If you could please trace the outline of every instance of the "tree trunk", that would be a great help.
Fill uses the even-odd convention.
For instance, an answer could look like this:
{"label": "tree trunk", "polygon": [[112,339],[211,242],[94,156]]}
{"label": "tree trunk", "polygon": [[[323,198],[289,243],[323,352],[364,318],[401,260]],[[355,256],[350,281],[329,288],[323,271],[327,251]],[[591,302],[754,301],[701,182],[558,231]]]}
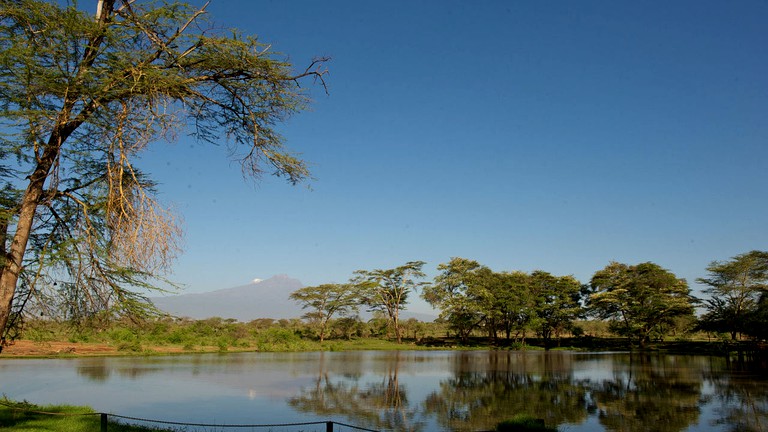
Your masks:
{"label": "tree trunk", "polygon": [[46,180],[59,154],[62,143],[74,129],[67,128],[66,120],[69,115],[69,108],[64,108],[59,115],[59,127],[54,128],[35,169],[29,177],[29,183],[23,195],[19,209],[15,233],[9,249],[3,258],[4,260],[0,273],[0,337],[4,339],[12,308],[12,304],[18,281],[22,268],[24,257],[34,222],[36,210],[42,199]]}
{"label": "tree trunk", "polygon": [[393,324],[397,343],[400,344],[402,340],[401,331],[399,324],[399,309],[395,308],[392,315]]}
{"label": "tree trunk", "polygon": [[[45,183],[50,174],[51,170],[59,156],[62,144],[81,123],[100,105],[94,101],[81,111],[76,120],[70,122],[70,117],[75,102],[80,96],[75,91],[64,100],[56,122],[41,155],[37,159],[37,165],[28,178],[29,183],[22,197],[17,216],[16,229],[9,250],[3,254],[0,270],[0,337],[4,338],[12,309],[13,299],[21,272],[25,253],[34,222],[35,213],[43,198]],[[93,63],[104,37],[104,33],[100,31],[92,37],[85,52],[77,74],[78,81]],[[113,10],[114,0],[101,0],[99,4],[99,14],[97,18],[102,28]]]}

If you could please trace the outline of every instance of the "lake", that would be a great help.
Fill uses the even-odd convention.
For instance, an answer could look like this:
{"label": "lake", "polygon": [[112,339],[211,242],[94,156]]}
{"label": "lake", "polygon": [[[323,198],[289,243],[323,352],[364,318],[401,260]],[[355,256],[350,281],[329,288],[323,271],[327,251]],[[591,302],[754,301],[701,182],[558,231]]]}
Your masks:
{"label": "lake", "polygon": [[[378,430],[451,431],[491,430],[496,423],[519,413],[530,413],[563,431],[768,431],[768,380],[765,370],[751,370],[742,364],[719,357],[652,354],[514,351],[367,351],[363,352],[245,353],[109,358],[35,359],[0,358],[0,392],[14,400],[27,400],[34,403],[88,405],[99,411],[134,417],[205,424],[273,424],[330,420]],[[253,430],[291,431],[299,429],[274,427]],[[325,430],[321,427],[301,426],[300,431]]]}

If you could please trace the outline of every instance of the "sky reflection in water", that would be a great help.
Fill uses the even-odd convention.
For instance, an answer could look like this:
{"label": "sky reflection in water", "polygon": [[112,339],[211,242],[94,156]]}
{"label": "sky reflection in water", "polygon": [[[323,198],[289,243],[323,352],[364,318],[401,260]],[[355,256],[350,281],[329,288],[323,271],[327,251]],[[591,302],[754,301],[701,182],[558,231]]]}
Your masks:
{"label": "sky reflection in water", "polygon": [[699,356],[631,355],[627,353],[598,353],[487,351],[454,352],[446,351],[411,351],[401,352],[295,353],[249,353],[138,358],[94,358],[42,360],[1,359],[2,392],[12,399],[43,403],[88,404],[98,411],[137,417],[198,423],[237,424],[268,424],[333,420],[375,429],[435,431],[439,430],[472,431],[492,429],[496,423],[523,411],[545,419],[548,425],[560,425],[560,430],[581,431],[591,430],[644,431],[651,425],[657,431],[695,431],[768,430],[768,382],[764,372],[751,373],[744,365],[729,364],[722,358]]}

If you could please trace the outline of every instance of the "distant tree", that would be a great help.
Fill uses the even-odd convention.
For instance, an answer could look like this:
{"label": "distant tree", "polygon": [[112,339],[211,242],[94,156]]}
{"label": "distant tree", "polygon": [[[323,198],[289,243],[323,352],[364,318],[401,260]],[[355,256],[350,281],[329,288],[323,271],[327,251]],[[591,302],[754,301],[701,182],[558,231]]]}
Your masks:
{"label": "distant tree", "polygon": [[449,262],[438,265],[437,269],[441,272],[434,279],[434,283],[424,287],[421,295],[424,300],[434,307],[440,310],[440,317],[446,320],[461,339],[466,340],[470,334],[487,316],[482,303],[484,275],[480,271],[485,268],[475,261],[458,257],[454,257]]}
{"label": "distant tree", "polygon": [[360,302],[360,296],[358,291],[354,285],[350,284],[324,284],[319,286],[305,287],[293,291],[289,296],[289,298],[301,304],[303,309],[311,309],[303,317],[318,325],[320,341],[323,343],[329,323],[335,315],[346,316],[357,313]]}
{"label": "distant tree", "polygon": [[545,346],[549,349],[553,337],[558,337],[561,333],[572,325],[575,320],[581,316],[583,311],[580,304],[582,288],[581,283],[572,276],[555,276],[543,271],[534,271],[530,276],[530,288],[534,301],[534,308],[537,319],[537,330],[545,342]]}
{"label": "distant tree", "polygon": [[705,302],[707,313],[701,317],[700,328],[711,331],[730,333],[732,339],[736,340],[739,333],[749,333],[756,323],[752,322],[759,303],[760,297],[768,292],[768,251],[753,251],[734,256],[731,260],[724,262],[713,261],[707,268],[709,276],[696,281],[709,287],[703,291],[711,296]]}
{"label": "distant tree", "polygon": [[333,321],[332,328],[338,335],[348,340],[351,340],[353,335],[361,335],[363,327],[363,324],[357,315],[353,317],[342,317]]}
{"label": "distant tree", "polygon": [[399,321],[400,311],[405,309],[410,293],[415,291],[424,284],[416,280],[426,277],[421,268],[426,263],[422,261],[412,261],[392,269],[378,269],[369,271],[363,270],[356,271],[355,282],[363,294],[364,302],[373,311],[379,311],[384,313],[393,329],[398,343],[402,342],[402,333]]}
{"label": "distant tree", "polygon": [[764,340],[768,339],[768,293],[763,293],[760,298],[754,311],[749,314],[747,318],[747,329],[743,332],[758,340]]}
{"label": "distant tree", "polygon": [[499,273],[500,283],[494,286],[493,294],[494,304],[493,308],[499,315],[499,324],[503,330],[508,341],[514,331],[516,342],[519,338],[524,345],[527,331],[535,327],[537,320],[535,296],[530,287],[530,275],[521,271]]}
{"label": "distant tree", "polygon": [[694,310],[693,305],[694,300],[690,295],[690,291],[685,280],[677,278],[674,274],[656,264],[648,262],[632,266],[612,261],[608,266],[594,274],[590,283],[592,291],[589,297],[589,303],[592,311],[600,318],[610,320],[613,331],[637,342],[643,348],[649,340],[652,334],[660,325],[673,323],[674,317],[692,315]]}
{"label": "distant tree", "polygon": [[416,318],[412,317],[404,321],[402,327],[404,332],[406,336],[410,335],[414,340],[418,340],[422,338],[425,332],[426,328],[426,324]]}
{"label": "distant tree", "polygon": [[141,290],[155,288],[176,252],[180,232],[175,215],[157,201],[153,182],[133,163],[149,143],[171,139],[177,132],[189,130],[200,140],[219,143],[227,138],[246,175],[256,177],[268,171],[296,183],[309,176],[305,163],[285,149],[275,125],[307,106],[308,99],[298,81],[305,77],[323,80],[322,58],[295,74],[291,65],[253,37],[245,37],[237,32],[218,32],[204,21],[205,7],[198,9],[176,1],[147,2],[127,0],[100,0],[96,17],[76,8],[79,2],[17,0],[0,2],[0,227],[0,332],[5,336],[11,316],[19,317],[25,305],[60,306],[68,319],[86,316],[98,310],[111,309],[121,313],[137,313],[147,305]]}

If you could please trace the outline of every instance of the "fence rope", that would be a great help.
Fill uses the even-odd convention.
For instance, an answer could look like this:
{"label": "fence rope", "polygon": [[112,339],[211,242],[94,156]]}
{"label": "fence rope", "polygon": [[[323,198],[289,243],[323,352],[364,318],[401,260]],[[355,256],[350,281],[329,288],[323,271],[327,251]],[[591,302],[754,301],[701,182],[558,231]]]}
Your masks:
{"label": "fence rope", "polygon": [[[157,420],[126,416],[114,414],[106,414],[110,417],[112,417],[129,420],[171,425],[218,428],[252,428],[271,427],[294,426],[319,425],[328,423],[327,421],[307,422],[303,422],[279,424],[221,424],[191,423]],[[333,422],[335,424],[339,423]]]}
{"label": "fence rope", "polygon": [[381,431],[361,427],[359,426],[352,425],[339,422],[332,422],[333,424],[350,428],[368,432],[379,432]]}
{"label": "fence rope", "polygon": [[380,431],[334,421],[296,422],[292,423],[270,424],[226,424],[204,423],[190,423],[160,420],[135,417],[121,415],[108,413],[65,413],[49,412],[24,408],[22,404],[15,404],[0,400],[0,404],[13,410],[36,414],[66,417],[87,416],[105,416],[126,420],[177,426],[186,426],[216,428],[267,428],[318,425],[325,425],[329,423],[362,431],[369,432],[378,432]]}

